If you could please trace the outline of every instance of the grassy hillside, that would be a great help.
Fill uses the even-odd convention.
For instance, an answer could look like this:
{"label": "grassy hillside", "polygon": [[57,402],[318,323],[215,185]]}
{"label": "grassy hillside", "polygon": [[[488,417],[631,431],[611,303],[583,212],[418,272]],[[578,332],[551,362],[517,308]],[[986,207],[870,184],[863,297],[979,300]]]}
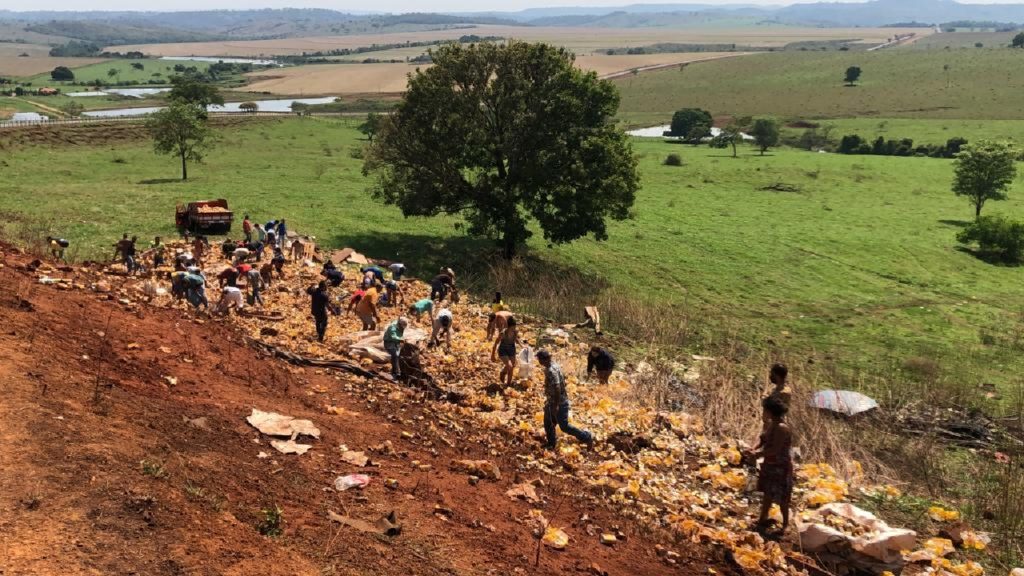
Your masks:
{"label": "grassy hillside", "polygon": [[[1008,49],[930,50],[895,49],[872,52],[795,52],[758,54],[643,74],[616,81],[622,93],[621,117],[632,124],[654,124],[667,121],[676,109],[692,106],[706,108],[714,114],[773,114],[789,118],[884,117],[983,119],[1015,119],[1020,117],[1019,95],[1024,87],[1024,76],[1015,73],[1021,62],[1021,52]],[[863,69],[861,80],[856,87],[843,86],[845,68],[856,65]]]}
{"label": "grassy hillside", "polygon": [[[153,59],[137,60],[113,59],[103,62],[73,69],[76,83],[90,83],[97,79],[110,84],[133,81],[145,83],[153,79],[168,82],[170,77],[175,74],[173,66],[180,64],[187,67],[194,66],[201,71],[205,71],[209,66],[209,62],[181,61],[169,61]],[[25,79],[35,85],[61,85],[69,83],[52,82],[49,72]],[[108,74],[110,69],[116,69],[119,73],[113,77]],[[138,71],[132,64],[141,64],[144,68]],[[152,76],[155,72],[161,76]],[[69,89],[65,91],[74,91]]]}
{"label": "grassy hillside", "polygon": [[[832,126],[831,136],[836,140],[847,134],[857,134],[872,141],[879,136],[889,139],[912,138],[916,144],[942,144],[954,137],[962,137],[970,141],[982,139],[998,139],[1024,143],[1024,120],[973,120],[939,119],[883,118],[839,118],[824,120],[818,124],[822,127]],[[798,135],[803,129],[786,128],[786,132]]]}
{"label": "grassy hillside", "polygon": [[[968,204],[950,193],[951,163],[946,160],[828,155],[784,150],[760,158],[747,151],[737,160],[715,150],[637,141],[643,179],[634,220],[611,225],[609,242],[582,241],[555,249],[534,241],[532,254],[545,260],[556,283],[588,275],[587,294],[565,294],[565,298],[600,300],[610,294],[661,307],[660,315],[687,317],[700,330],[727,332],[752,346],[797,351],[820,363],[835,363],[843,374],[878,373],[907,366],[935,366],[927,372],[971,386],[985,382],[1010,383],[1021,366],[1022,268],[992,267],[957,249],[953,235],[972,214]],[[371,255],[404,259],[416,274],[430,274],[438,261],[460,262],[459,269],[481,269],[491,261],[490,244],[462,237],[453,218],[404,219],[396,209],[379,205],[367,195],[359,161],[349,155],[363,143],[357,139],[356,121],[292,120],[267,121],[225,133],[223,143],[209,156],[207,164],[190,170],[193,180],[179,183],[175,159],[153,155],[148,141],[92,147],[14,148],[6,155],[5,185],[0,191],[0,210],[49,221],[51,230],[72,240],[77,256],[104,254],[123,232],[171,235],[175,202],[206,197],[227,197],[234,208],[264,219],[286,216],[293,228],[313,233],[327,246],[355,245]],[[1024,217],[1024,188],[1018,183],[1007,202],[993,204],[985,210]],[[682,153],[685,165],[676,169],[661,164],[668,152]],[[638,318],[610,317],[609,326],[620,326]],[[8,232],[19,227],[16,220],[7,218]]]}

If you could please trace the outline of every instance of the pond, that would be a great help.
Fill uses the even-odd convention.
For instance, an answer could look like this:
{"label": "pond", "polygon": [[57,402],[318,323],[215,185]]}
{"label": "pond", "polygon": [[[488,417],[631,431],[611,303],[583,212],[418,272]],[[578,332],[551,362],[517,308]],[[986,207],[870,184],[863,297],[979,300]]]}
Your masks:
{"label": "pond", "polygon": [[[334,101],[336,97],[323,97],[320,98],[284,99],[255,101],[258,106],[258,110],[264,112],[290,112],[292,103],[297,102],[307,104],[326,104]],[[82,114],[88,117],[120,117],[146,115],[162,109],[162,107],[140,107],[138,108],[128,108],[87,111]],[[231,102],[221,106],[211,106],[207,109],[212,112],[218,112],[237,113],[242,111],[238,108],[242,102]]]}

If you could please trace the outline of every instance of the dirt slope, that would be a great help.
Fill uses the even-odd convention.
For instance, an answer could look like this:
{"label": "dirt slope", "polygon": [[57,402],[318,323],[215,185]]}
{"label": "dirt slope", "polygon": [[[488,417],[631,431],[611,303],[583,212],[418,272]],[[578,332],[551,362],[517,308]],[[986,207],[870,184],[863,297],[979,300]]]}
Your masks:
{"label": "dirt slope", "polygon": [[[673,547],[683,558],[672,567],[656,555],[654,536],[640,535],[630,523],[605,511],[577,488],[546,481],[537,491],[547,502],[536,506],[555,526],[563,526],[572,539],[566,551],[543,550],[535,568],[536,539],[525,521],[532,506],[504,495],[514,481],[537,479],[538,473],[516,474],[516,457],[473,439],[473,430],[433,427],[429,405],[410,401],[412,393],[384,384],[377,395],[366,395],[345,376],[288,366],[243,345],[240,336],[216,321],[190,321],[178,311],[128,307],[99,294],[41,286],[17,265],[27,260],[0,246],[7,255],[0,273],[0,400],[0,534],[0,574],[587,574],[593,562],[611,574],[708,573],[706,549]],[[313,420],[323,433],[310,452],[301,456],[279,454],[244,419],[253,407]],[[392,539],[340,526],[327,519],[327,510],[372,522],[394,510],[404,530]],[[500,465],[503,479],[470,485],[466,474],[449,470],[451,460],[484,457]],[[339,444],[365,451],[391,440],[395,454],[370,453],[379,466],[360,470],[340,460]],[[256,529],[262,509],[276,505],[284,512],[284,534],[276,539],[260,535]],[[337,493],[331,488],[335,476],[364,471],[373,478],[366,490]],[[629,537],[612,548],[600,545],[597,534],[617,526]],[[730,574],[730,568],[716,561],[717,573]],[[325,414],[324,405],[337,406],[339,414]],[[398,480],[397,490],[384,486],[387,478]]]}

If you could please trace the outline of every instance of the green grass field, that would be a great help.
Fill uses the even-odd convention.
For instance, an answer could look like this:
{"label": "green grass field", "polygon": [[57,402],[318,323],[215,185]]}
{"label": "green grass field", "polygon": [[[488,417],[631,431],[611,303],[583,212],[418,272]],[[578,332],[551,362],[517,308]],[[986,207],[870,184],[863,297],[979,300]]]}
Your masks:
{"label": "green grass field", "polygon": [[[977,382],[1011,383],[1022,364],[1019,353],[1024,295],[1020,290],[1024,269],[989,265],[958,249],[953,235],[973,215],[968,204],[950,193],[950,160],[830,155],[783,149],[760,158],[748,149],[736,160],[719,150],[636,140],[643,181],[633,220],[611,224],[609,242],[586,240],[553,249],[535,240],[531,253],[563,269],[595,274],[615,293],[682,312],[707,324],[724,327],[750,345],[794,351],[838,364],[846,375],[890,369],[912,358],[932,358],[944,373]],[[408,219],[371,199],[352,150],[362,145],[353,121],[290,119],[265,121],[227,132],[205,165],[190,169],[191,181],[180,183],[175,159],[154,155],[147,141],[91,147],[15,148],[6,152],[5,186],[0,189],[0,210],[48,221],[53,232],[71,239],[77,256],[104,255],[121,232],[172,235],[175,202],[208,197],[226,197],[238,214],[246,211],[261,220],[286,216],[292,228],[313,234],[327,246],[353,245],[373,256],[401,258],[418,274],[429,274],[435,261],[466,262],[459,269],[486,263],[491,245],[460,236],[454,218]],[[986,206],[986,212],[1024,216],[1024,186],[1017,184],[1007,201]],[[684,167],[662,166],[666,153],[681,153]],[[792,186],[792,193],[766,190],[775,183]],[[9,232],[18,222],[7,217]]]}
{"label": "green grass field", "polygon": [[[115,84],[132,81],[145,83],[153,79],[169,82],[170,76],[175,75],[174,66],[180,64],[187,67],[194,66],[201,71],[205,70],[211,65],[207,62],[181,61],[169,61],[154,59],[133,60],[121,59],[113,59],[108,61],[73,69],[76,83],[89,83],[98,79],[107,84]],[[24,80],[35,86],[67,86],[64,91],[72,91],[73,85],[65,82],[53,82],[48,72]],[[139,64],[143,65],[143,70],[135,69],[131,64]],[[109,71],[114,69],[119,72],[115,75],[110,77]]]}
{"label": "green grass field", "polygon": [[[1021,65],[1021,52],[1009,49],[929,50],[892,49],[873,52],[801,52],[769,53],[724,59],[627,77],[616,81],[623,95],[619,116],[629,125],[653,125],[666,122],[675,110],[685,107],[702,107],[717,115],[727,114],[748,115],[771,114],[786,118],[861,118],[880,117],[1007,120],[1020,118],[1019,95],[1024,87],[1024,76],[1014,73]],[[846,68],[855,65],[862,69],[861,79],[855,87],[844,86],[843,79]]]}

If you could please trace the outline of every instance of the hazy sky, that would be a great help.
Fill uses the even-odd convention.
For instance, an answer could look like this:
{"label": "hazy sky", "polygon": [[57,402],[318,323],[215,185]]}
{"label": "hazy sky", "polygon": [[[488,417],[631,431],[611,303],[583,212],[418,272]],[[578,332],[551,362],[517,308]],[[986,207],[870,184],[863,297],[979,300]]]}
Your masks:
{"label": "hazy sky", "polygon": [[[341,11],[362,12],[367,10],[397,12],[460,11],[510,11],[534,7],[569,6],[619,6],[634,3],[667,3],[659,0],[432,0],[428,2],[413,0],[379,0],[373,3],[332,0],[166,0],[162,2],[140,2],[136,0],[33,0],[29,2],[22,0],[0,0],[0,9],[15,10],[149,10],[157,11],[178,10],[235,9],[296,7],[327,8]],[[816,0],[680,0],[675,3],[729,4],[734,3],[772,5],[779,5]],[[959,0],[964,3],[1017,3],[1023,0]]]}

